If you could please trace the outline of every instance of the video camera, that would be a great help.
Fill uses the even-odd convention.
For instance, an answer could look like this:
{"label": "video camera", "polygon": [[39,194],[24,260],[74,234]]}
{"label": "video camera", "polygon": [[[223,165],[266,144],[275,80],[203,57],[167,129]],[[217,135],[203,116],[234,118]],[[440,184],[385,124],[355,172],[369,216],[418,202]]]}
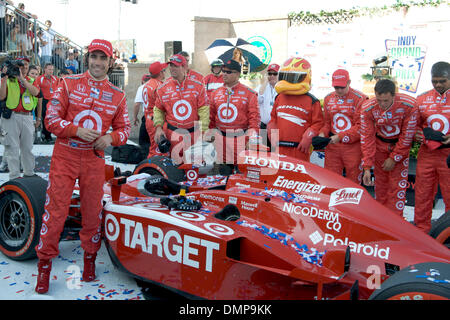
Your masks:
{"label": "video camera", "polygon": [[3,63],[2,68],[3,70],[3,67],[7,67],[7,69],[6,73],[2,74],[8,76],[8,78],[18,78],[20,75],[20,67],[24,66],[24,65],[23,61],[19,60],[8,60]]}

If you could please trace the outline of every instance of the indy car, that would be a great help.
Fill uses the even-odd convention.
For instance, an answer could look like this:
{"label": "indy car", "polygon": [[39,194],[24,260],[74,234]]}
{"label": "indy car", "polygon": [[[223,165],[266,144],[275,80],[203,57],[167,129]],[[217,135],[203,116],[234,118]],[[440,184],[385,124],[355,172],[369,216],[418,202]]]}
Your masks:
{"label": "indy car", "polygon": [[[450,299],[450,216],[448,211],[434,224],[430,235],[425,234],[414,226],[375,201],[364,188],[316,165],[273,153],[246,151],[240,154],[238,167],[227,175],[210,172],[206,175],[200,168],[190,165],[175,165],[171,159],[163,157],[153,157],[138,164],[132,173],[124,174],[111,166],[106,166],[106,177],[104,185],[103,240],[114,265],[134,278],[166,288],[182,296],[195,299],[283,299],[287,300],[332,299]],[[38,177],[16,179],[5,183],[0,187],[0,251],[13,260],[33,259],[43,219],[47,182]],[[72,198],[65,236],[82,225],[79,193],[76,188]]]}

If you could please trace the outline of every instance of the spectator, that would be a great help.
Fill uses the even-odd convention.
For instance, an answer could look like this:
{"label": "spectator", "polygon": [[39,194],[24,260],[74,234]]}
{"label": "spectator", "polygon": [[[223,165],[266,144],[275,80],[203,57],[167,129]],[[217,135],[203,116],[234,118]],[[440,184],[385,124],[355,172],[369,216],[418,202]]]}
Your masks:
{"label": "spectator", "polygon": [[150,145],[149,137],[145,128],[144,98],[143,93],[143,89],[145,84],[150,78],[150,74],[144,74],[141,80],[141,84],[138,88],[135,98],[134,103],[133,113],[133,117],[132,122],[134,127],[139,125],[139,120],[138,115],[140,110],[142,110],[142,116],[140,128],[139,133],[139,145],[142,150],[143,154],[148,154]]}
{"label": "spectator", "polygon": [[[444,213],[450,211],[450,171],[446,164],[446,160],[450,155],[450,63],[441,61],[434,64],[431,70],[431,81],[434,88],[420,95],[417,98],[419,109],[419,120],[418,133],[416,137],[422,144],[419,150],[417,161],[415,184],[415,206],[414,223],[418,228],[427,233],[430,231],[433,205],[437,190],[437,185],[439,184],[445,207]],[[433,146],[431,141],[424,139],[422,131],[425,128],[430,128],[436,131],[437,134],[442,136],[442,141]]]}
{"label": "spectator", "polygon": [[52,23],[49,19],[45,22],[46,28],[43,32],[41,39],[40,37],[41,53],[41,65],[44,65],[52,62],[52,56],[53,48],[55,40],[54,33],[51,29]]}
{"label": "spectator", "polygon": [[6,5],[13,5],[12,1],[8,0],[0,0],[0,52],[5,52],[6,50],[6,40],[8,32],[7,31],[6,10]]}
{"label": "spectator", "polygon": [[[154,109],[154,126],[156,127],[155,140],[158,144],[166,134],[163,130],[163,126],[166,121],[167,127],[167,137],[171,142],[171,152],[175,147],[176,153],[171,155],[172,159],[177,163],[183,162],[182,157],[184,151],[194,143],[194,133],[199,131],[203,134],[209,129],[209,107],[205,89],[203,84],[194,80],[187,78],[186,71],[187,60],[181,55],[176,53],[169,60],[169,66],[171,77],[167,81],[156,90],[156,101]],[[197,121],[200,121],[200,127],[196,127]],[[179,141],[183,138],[183,142]]]}
{"label": "spectator", "polygon": [[[153,62],[149,67],[150,76],[150,80],[145,83],[143,91],[144,109],[144,116],[142,120],[144,123],[144,130],[145,128],[150,142],[150,146],[148,154],[148,158],[158,155],[162,155],[155,141],[155,128],[153,124],[153,111],[155,104],[155,92],[158,87],[162,84],[165,78],[165,72],[164,72],[167,67],[167,63]],[[141,125],[141,131],[142,129],[142,123]]]}
{"label": "spectator", "polygon": [[[416,98],[396,92],[395,82],[387,79],[382,79],[375,84],[375,97],[364,102],[361,108],[361,147],[363,159],[363,183],[368,186],[375,185],[375,196],[376,200],[402,217],[405,203],[409,161],[409,154],[417,124],[418,111]],[[374,166],[375,184],[371,180],[371,170]]]}
{"label": "spectator", "polygon": [[77,61],[78,66],[77,71],[77,72],[81,72],[81,59],[80,52],[76,49],[73,50],[74,56],[74,60]]}
{"label": "spectator", "polygon": [[[37,140],[40,135],[40,126],[42,123],[42,111],[43,95],[42,90],[39,90],[39,93],[37,97],[38,98],[38,102],[37,106],[33,111],[33,117],[35,121],[35,136],[34,140],[36,142],[41,142]],[[36,79],[39,75],[39,66],[33,65],[29,66],[28,76],[33,79],[35,83]]]}
{"label": "spectator", "polygon": [[209,100],[211,97],[212,92],[222,86],[223,86],[223,81],[222,68],[224,64],[222,60],[221,59],[217,59],[211,62],[211,73],[204,77],[203,82],[206,88],[207,95]]}
{"label": "spectator", "polygon": [[72,66],[74,67],[73,72],[73,73],[77,73],[79,69],[79,65],[77,59],[76,61],[74,53],[73,51],[69,51],[68,54],[68,58],[65,62],[65,66],[67,67]]}
{"label": "spectator", "polygon": [[361,104],[369,98],[362,93],[350,87],[351,81],[348,71],[341,69],[337,69],[332,76],[332,85],[335,91],[327,95],[324,99],[324,125],[320,131],[319,136],[332,139],[325,150],[325,163],[323,167],[340,175],[342,175],[345,168],[345,177],[360,185],[362,176],[361,157],[360,134],[360,114]]}
{"label": "spectator", "polygon": [[53,53],[52,61],[53,65],[59,70],[61,70],[65,68],[64,58],[63,57],[62,48],[59,46],[55,46],[54,55]]}
{"label": "spectator", "polygon": [[241,64],[234,60],[228,60],[224,65],[222,70],[223,74],[224,85],[213,92],[211,97],[210,106],[210,116],[211,120],[210,125],[211,129],[217,129],[214,140],[216,147],[217,155],[217,160],[223,163],[237,165],[237,158],[239,153],[244,150],[247,143],[246,138],[256,136],[259,131],[260,119],[256,92],[239,82],[239,78],[241,73]]}
{"label": "spectator", "polygon": [[76,73],[75,67],[73,66],[67,66],[69,67],[65,67],[65,68],[70,76],[71,75],[72,75]]}
{"label": "spectator", "polygon": [[260,128],[264,130],[262,132],[263,134],[262,136],[264,143],[265,141],[270,148],[270,142],[267,135],[267,125],[270,121],[270,117],[272,109],[277,93],[275,89],[275,85],[278,80],[278,74],[280,67],[278,64],[269,64],[267,71],[267,77],[263,82],[256,90],[258,94],[258,98],[259,110],[261,119]]}
{"label": "spectator", "polygon": [[19,38],[20,28],[19,24],[13,22],[12,27],[12,28],[9,33],[6,42],[7,40],[7,44],[6,46],[8,51],[12,54],[16,56],[20,53],[21,49]]}
{"label": "spectator", "polygon": [[[43,220],[40,239],[36,252],[39,259],[36,292],[42,294],[48,292],[52,261],[59,253],[58,246],[61,232],[69,211],[70,200],[77,179],[80,190],[83,223],[80,233],[81,246],[84,252],[83,282],[95,281],[95,260],[101,245],[101,234],[103,186],[105,181],[105,168],[104,149],[112,145],[117,146],[125,144],[130,133],[130,124],[128,116],[125,93],[108,81],[107,73],[112,66],[112,44],[105,40],[96,39],[91,42],[86,59],[88,71],[73,77],[63,78],[58,86],[57,93],[53,95],[45,120],[49,130],[58,137],[53,152],[45,208],[46,216]],[[88,116],[82,99],[71,98],[78,95],[90,94],[91,104],[98,107],[91,108]]]}
{"label": "spectator", "polygon": [[[3,129],[8,133],[4,144],[9,170],[9,179],[11,180],[20,177],[20,164],[21,162],[24,170],[24,176],[34,176],[35,160],[32,150],[34,140],[33,136],[35,127],[33,123],[32,111],[37,107],[38,100],[36,97],[39,93],[39,89],[33,85],[33,79],[27,76],[29,67],[29,60],[26,56],[18,58],[24,63],[20,68],[20,75],[16,78],[10,78],[4,74],[0,88],[0,100],[6,99],[6,106],[11,112],[11,116],[7,119],[3,116],[2,123]],[[39,114],[36,120],[41,121]]]}
{"label": "spectator", "polygon": [[41,138],[44,143],[52,143],[51,132],[48,131],[45,122],[46,115],[48,102],[50,101],[53,94],[56,90],[59,83],[59,79],[54,75],[54,67],[51,63],[47,63],[44,67],[44,72],[42,76],[37,77],[34,83],[36,87],[42,91],[43,95],[42,108],[43,112],[42,113],[43,117],[42,128],[42,133]]}
{"label": "spectator", "polygon": [[189,79],[195,80],[199,82],[203,83],[203,75],[189,68],[189,64],[190,60],[189,54],[185,51],[181,51],[179,54],[186,58],[187,63],[184,68],[185,68],[186,72],[186,77]]}

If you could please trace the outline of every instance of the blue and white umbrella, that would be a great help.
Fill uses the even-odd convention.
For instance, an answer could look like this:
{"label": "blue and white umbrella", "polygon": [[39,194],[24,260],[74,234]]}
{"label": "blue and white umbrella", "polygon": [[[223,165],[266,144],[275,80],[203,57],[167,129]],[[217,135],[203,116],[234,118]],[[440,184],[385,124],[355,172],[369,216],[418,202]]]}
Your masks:
{"label": "blue and white umbrella", "polygon": [[262,62],[260,58],[262,55],[261,48],[255,46],[244,40],[240,38],[227,38],[223,39],[217,39],[204,51],[210,63],[216,59],[220,59],[225,62],[232,59],[234,50],[239,49],[244,57],[244,59],[249,63],[249,72],[255,72],[263,70],[267,66]]}

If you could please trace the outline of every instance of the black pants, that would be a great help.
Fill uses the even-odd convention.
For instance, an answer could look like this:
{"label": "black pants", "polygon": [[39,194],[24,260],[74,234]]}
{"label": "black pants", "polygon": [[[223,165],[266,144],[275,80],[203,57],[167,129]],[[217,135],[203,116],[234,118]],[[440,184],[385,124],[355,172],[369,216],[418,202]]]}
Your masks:
{"label": "black pants", "polygon": [[45,121],[47,108],[47,103],[48,105],[49,100],[43,99],[42,106],[42,139],[49,140],[51,139],[51,134],[47,129],[45,125]]}
{"label": "black pants", "polygon": [[269,139],[268,138],[267,125],[265,123],[261,122],[260,125],[260,130],[261,128],[260,134],[262,138],[262,142],[267,144],[266,145],[270,148],[268,149],[271,150],[271,143]]}
{"label": "black pants", "polygon": [[6,22],[5,18],[0,18],[0,52],[6,52],[6,41],[7,33],[6,26]]}
{"label": "black pants", "polygon": [[141,120],[141,123],[139,133],[139,142],[138,140],[139,145],[144,153],[147,155],[149,151],[149,148],[151,144],[150,140],[145,124],[145,116],[143,116]]}

